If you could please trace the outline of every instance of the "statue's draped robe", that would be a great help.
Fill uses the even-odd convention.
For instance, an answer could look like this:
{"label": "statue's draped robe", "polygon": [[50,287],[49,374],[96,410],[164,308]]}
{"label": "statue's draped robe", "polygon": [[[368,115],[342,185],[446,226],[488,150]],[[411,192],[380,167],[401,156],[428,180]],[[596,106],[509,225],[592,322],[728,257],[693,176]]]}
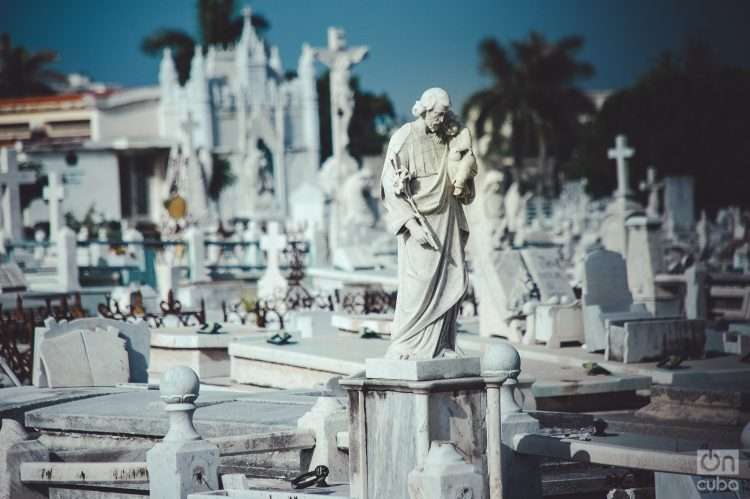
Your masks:
{"label": "statue's draped robe", "polygon": [[[385,204],[388,229],[398,237],[398,273],[399,285],[395,315],[391,333],[392,343],[385,357],[392,358],[428,359],[441,356],[445,352],[455,351],[456,321],[461,301],[468,288],[468,279],[464,253],[469,230],[461,202],[452,194],[453,186],[446,167],[447,145],[428,132],[420,119],[404,126],[395,133],[389,144],[381,180],[381,196]],[[395,171],[392,164],[392,159],[402,167],[406,167],[413,176],[410,185],[414,200],[439,244],[438,250],[422,246],[409,233],[404,225],[416,215],[406,199],[394,192]],[[463,202],[470,202],[474,194],[473,181],[469,181]]]}

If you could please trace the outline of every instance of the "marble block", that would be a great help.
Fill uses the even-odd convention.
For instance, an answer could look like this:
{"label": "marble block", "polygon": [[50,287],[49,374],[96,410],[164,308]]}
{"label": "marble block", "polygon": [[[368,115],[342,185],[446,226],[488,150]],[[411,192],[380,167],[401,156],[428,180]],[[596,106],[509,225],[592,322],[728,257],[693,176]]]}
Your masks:
{"label": "marble block", "polygon": [[467,357],[465,358],[451,358],[420,360],[405,360],[380,358],[366,359],[365,366],[366,378],[395,380],[418,381],[459,378],[479,376],[481,371],[480,359],[476,357]]}
{"label": "marble block", "polygon": [[660,360],[669,355],[678,355],[684,358],[703,358],[705,351],[705,322],[701,320],[651,320],[643,321],[626,322],[621,325],[611,325],[607,337],[607,347],[605,353],[605,359],[628,363],[634,363]]}
{"label": "marble block", "polygon": [[409,497],[408,483],[411,470],[424,467],[431,441],[452,441],[461,455],[486,478],[482,488],[487,489],[487,395],[484,378],[478,377],[444,380],[412,381],[359,378],[347,378],[340,380],[340,385],[349,392],[349,460],[351,496],[361,498],[394,498],[405,499]]}

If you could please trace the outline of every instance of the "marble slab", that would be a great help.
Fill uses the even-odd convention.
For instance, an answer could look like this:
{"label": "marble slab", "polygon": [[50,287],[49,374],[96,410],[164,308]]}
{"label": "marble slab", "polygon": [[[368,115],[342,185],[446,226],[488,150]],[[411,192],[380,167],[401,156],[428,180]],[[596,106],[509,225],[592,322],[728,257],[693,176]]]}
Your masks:
{"label": "marble slab", "polygon": [[365,315],[343,314],[332,314],[331,319],[332,326],[341,331],[360,333],[364,331],[365,329],[375,333],[390,336],[393,319],[393,314],[373,314]]}
{"label": "marble slab", "polygon": [[405,360],[378,358],[366,358],[366,378],[418,381],[459,378],[479,376],[481,372],[480,358],[476,357],[463,357],[465,358],[447,359],[412,360]]}
{"label": "marble slab", "polygon": [[[135,390],[133,391],[64,403],[27,412],[25,418],[25,425],[46,431],[127,435],[131,436],[162,437],[168,429],[168,417],[158,390]],[[275,399],[268,394],[243,394],[235,392],[202,390],[199,397],[194,419],[197,430],[203,437],[216,437],[290,430],[297,429],[297,420],[314,406],[319,393],[295,395],[293,404],[283,398]]]}

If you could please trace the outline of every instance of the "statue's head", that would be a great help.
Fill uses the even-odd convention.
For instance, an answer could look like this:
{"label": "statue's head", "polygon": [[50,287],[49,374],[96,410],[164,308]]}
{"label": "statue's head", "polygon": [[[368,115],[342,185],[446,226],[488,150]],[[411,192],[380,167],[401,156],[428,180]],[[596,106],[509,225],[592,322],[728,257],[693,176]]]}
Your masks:
{"label": "statue's head", "polygon": [[328,49],[335,51],[343,50],[346,48],[347,44],[345,31],[343,29],[335,27],[328,27]]}
{"label": "statue's head", "polygon": [[450,116],[451,101],[447,92],[440,88],[435,87],[426,90],[412,108],[412,112],[414,116],[422,118],[430,131],[435,132],[445,123],[446,118]]}

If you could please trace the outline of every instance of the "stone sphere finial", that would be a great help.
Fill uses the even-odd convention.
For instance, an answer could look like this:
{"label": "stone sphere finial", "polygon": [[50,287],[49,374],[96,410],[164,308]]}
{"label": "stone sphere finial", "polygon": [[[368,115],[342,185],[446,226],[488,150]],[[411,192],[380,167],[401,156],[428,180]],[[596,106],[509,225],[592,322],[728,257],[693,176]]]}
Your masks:
{"label": "stone sphere finial", "polygon": [[191,368],[184,366],[177,366],[168,369],[161,378],[160,385],[160,394],[162,400],[168,404],[192,404],[198,398],[200,386],[200,381],[198,376]]}
{"label": "stone sphere finial", "polygon": [[497,344],[491,345],[485,353],[482,359],[482,371],[484,375],[503,375],[513,379],[517,378],[521,370],[521,359],[519,354],[515,347],[509,343],[505,342]]}

